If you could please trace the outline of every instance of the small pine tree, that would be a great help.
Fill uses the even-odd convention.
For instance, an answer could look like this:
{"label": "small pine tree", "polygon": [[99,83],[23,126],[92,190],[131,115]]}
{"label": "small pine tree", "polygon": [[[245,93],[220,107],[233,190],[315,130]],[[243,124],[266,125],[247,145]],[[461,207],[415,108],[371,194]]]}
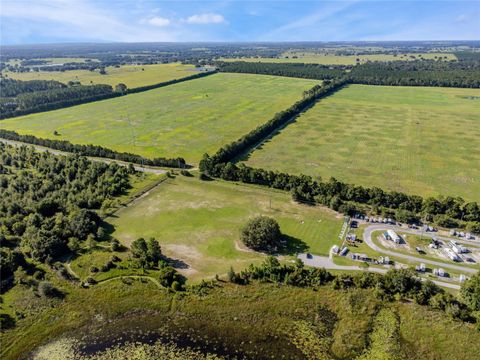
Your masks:
{"label": "small pine tree", "polygon": [[234,271],[233,267],[230,267],[230,269],[227,274],[227,280],[232,283],[235,283],[236,281],[237,276],[236,275]]}

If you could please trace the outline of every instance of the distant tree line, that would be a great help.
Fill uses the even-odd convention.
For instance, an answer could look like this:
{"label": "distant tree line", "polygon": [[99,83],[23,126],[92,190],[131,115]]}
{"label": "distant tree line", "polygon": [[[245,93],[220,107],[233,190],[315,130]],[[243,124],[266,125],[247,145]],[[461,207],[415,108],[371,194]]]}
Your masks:
{"label": "distant tree line", "polygon": [[21,135],[13,131],[0,129],[0,138],[36,145],[47,147],[53,149],[85,156],[108,158],[137,164],[147,166],[159,166],[177,168],[183,168],[187,167],[185,160],[182,158],[162,158],[162,157],[151,159],[140,156],[135,154],[123,152],[118,152],[110,149],[95,145],[85,145],[73,144],[69,141],[63,140],[46,139],[40,138],[30,135]]}
{"label": "distant tree line", "polygon": [[276,114],[272,119],[261,125],[236,141],[221,148],[212,156],[205,154],[199,164],[200,171],[211,176],[231,181],[240,181],[246,183],[262,185],[291,192],[294,200],[301,202],[322,204],[340,212],[350,215],[369,211],[380,212],[386,216],[408,223],[420,223],[422,219],[433,221],[440,226],[449,228],[464,227],[475,233],[480,233],[480,206],[475,202],[467,202],[459,197],[430,197],[425,199],[420,196],[391,191],[385,191],[377,187],[369,188],[341,182],[333,178],[327,181],[315,180],[311,176],[290,174],[249,167],[244,164],[237,165],[233,162],[249,149],[264,140],[273,132],[284,125],[320,98],[326,96],[339,89],[344,85],[346,81],[327,81],[321,86],[317,85],[305,93],[303,98],[286,110]]}
{"label": "distant tree line", "polygon": [[108,205],[113,198],[124,193],[130,186],[129,174],[131,170],[113,163],[109,164],[89,161],[86,157],[72,156],[55,156],[46,152],[37,152],[31,147],[14,147],[0,143],[0,218],[1,266],[2,280],[11,276],[19,266],[25,266],[25,257],[50,263],[64,254],[77,251],[82,243],[90,238],[95,239],[99,232],[100,219],[96,211]]}
{"label": "distant tree line", "polygon": [[214,74],[218,71],[206,71],[202,72],[199,72],[192,75],[177,79],[175,79],[155,84],[139,87],[128,89],[127,92],[128,94],[141,92],[174,84],[200,78],[213,74]]}
{"label": "distant tree line", "polygon": [[121,94],[114,92],[110,85],[91,85],[87,86],[81,85],[75,86],[21,94],[13,98],[0,98],[0,119],[24,115],[39,112],[52,110],[94,101],[110,98],[121,95]]}
{"label": "distant tree line", "polygon": [[473,88],[480,88],[480,62],[472,61],[446,62],[440,61],[397,61],[393,62],[382,62],[366,63],[355,67],[348,73],[347,77],[350,82],[372,85],[389,85],[412,86],[427,86],[450,87]]}
{"label": "distant tree line", "polygon": [[132,93],[136,93],[195,79],[210,75],[217,71],[209,71],[207,72],[200,72],[183,78],[171,80],[151,85],[129,89],[123,84],[118,84],[114,89],[109,85],[98,84],[96,85],[81,85],[73,82],[68,86],[56,81],[34,80],[36,81],[24,81],[1,78],[0,83],[2,89],[0,99],[0,119],[14,117],[39,112],[57,109],[71,106],[115,97]]}
{"label": "distant tree line", "polygon": [[374,85],[407,86],[428,86],[474,88],[480,88],[480,61],[453,61],[449,62],[428,60],[416,61],[370,62],[355,66],[329,66],[312,64],[284,63],[222,62],[217,63],[220,71],[288,76],[315,79],[333,79],[344,78],[350,83]]}
{"label": "distant tree line", "polygon": [[61,82],[55,81],[35,80],[23,81],[2,77],[0,75],[0,98],[8,98],[15,97],[21,94],[29,93],[48,90],[59,89],[66,88],[67,86]]}
{"label": "distant tree line", "polygon": [[300,287],[316,287],[331,284],[332,288],[338,290],[343,290],[356,288],[361,289],[371,289],[376,298],[385,301],[392,301],[396,299],[409,298],[421,305],[426,305],[434,309],[444,311],[452,318],[468,322],[477,322],[480,330],[480,302],[478,296],[480,296],[480,275],[476,274],[462,286],[460,300],[430,281],[423,281],[410,269],[392,269],[383,275],[365,271],[354,275],[348,274],[333,275],[323,268],[306,268],[301,260],[297,259],[296,264],[281,264],[274,256],[268,256],[263,263],[257,266],[252,264],[245,270],[237,273],[231,268],[227,275],[229,281],[235,283],[244,285],[254,281],[283,284]]}
{"label": "distant tree line", "polygon": [[331,66],[316,64],[290,63],[273,63],[251,62],[237,61],[239,62],[216,62],[215,64],[221,72],[246,73],[270,75],[325,80],[323,79],[333,79],[342,77],[348,67],[340,66]]}

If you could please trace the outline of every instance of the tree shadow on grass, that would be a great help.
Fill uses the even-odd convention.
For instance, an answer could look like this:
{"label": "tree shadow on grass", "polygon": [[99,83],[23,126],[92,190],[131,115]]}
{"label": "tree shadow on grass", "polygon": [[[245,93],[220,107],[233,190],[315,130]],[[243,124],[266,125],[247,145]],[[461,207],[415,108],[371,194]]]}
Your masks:
{"label": "tree shadow on grass", "polygon": [[281,244],[282,245],[278,247],[278,254],[283,255],[294,255],[300,253],[306,252],[308,250],[309,246],[303,241],[302,240],[286,234],[282,234]]}
{"label": "tree shadow on grass", "polygon": [[186,263],[182,260],[178,259],[174,259],[166,256],[162,254],[162,259],[174,268],[177,269],[189,269],[190,267],[190,265]]}

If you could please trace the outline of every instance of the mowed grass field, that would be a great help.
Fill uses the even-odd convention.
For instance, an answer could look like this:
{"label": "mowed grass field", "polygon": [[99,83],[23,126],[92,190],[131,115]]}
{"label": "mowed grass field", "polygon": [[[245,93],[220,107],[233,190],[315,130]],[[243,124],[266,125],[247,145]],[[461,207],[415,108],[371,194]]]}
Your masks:
{"label": "mowed grass field", "polygon": [[293,51],[282,54],[279,58],[256,58],[252,57],[248,58],[225,58],[220,60],[225,61],[237,61],[254,62],[277,63],[308,63],[328,65],[354,65],[358,62],[361,63],[377,61],[407,61],[423,59],[430,60],[436,60],[440,58],[446,61],[453,60],[457,60],[456,55],[449,53],[425,53],[399,54],[396,56],[392,54],[373,54],[351,55],[338,55],[327,53],[313,53],[311,52]]}
{"label": "mowed grass field", "polygon": [[[4,120],[0,122],[0,128],[18,131],[19,133],[70,141],[79,144],[92,144],[104,146],[119,151],[131,152],[150,157],[183,157],[190,163],[198,162],[205,152],[214,153],[222,146],[240,137],[252,129],[268,120],[277,112],[285,109],[302,97],[302,92],[320,82],[314,80],[287,78],[272,76],[222,73],[144,92],[42,113]],[[53,134],[56,129],[60,136]]]}
{"label": "mowed grass field", "polygon": [[377,186],[387,189],[422,195],[444,195],[461,196],[468,200],[480,201],[480,89],[462,89],[350,85],[331,96],[323,99],[251,154],[246,163],[251,166],[294,173],[302,173],[327,179],[332,176],[340,180],[366,186]]}
{"label": "mowed grass field", "polygon": [[134,239],[154,237],[159,240],[163,253],[172,258],[182,260],[189,267],[181,271],[190,278],[199,279],[220,274],[225,274],[232,265],[237,270],[245,269],[250,263],[262,261],[264,255],[249,250],[240,242],[240,229],[249,219],[258,215],[266,215],[274,218],[279,222],[282,232],[291,238],[291,244],[296,244],[315,254],[327,254],[332,245],[339,242],[338,236],[342,226],[343,220],[327,209],[316,206],[307,206],[294,203],[288,193],[258,187],[219,181],[201,181],[195,177],[178,176],[165,182],[132,205],[117,212],[115,216],[105,220],[115,228],[113,235],[128,247]]}
{"label": "mowed grass field", "polygon": [[[123,82],[129,88],[133,88],[155,84],[175,79],[178,79],[195,74],[197,71],[193,65],[183,65],[179,63],[173,63],[169,64],[137,65],[124,65],[120,67],[106,67],[107,74],[101,75],[98,70],[94,71],[85,70],[55,71],[50,71],[28,72],[21,73],[6,71],[2,74],[10,78],[24,81],[31,80],[55,80],[64,83],[71,81],[80,81],[82,85],[101,84],[105,84],[113,86]],[[66,62],[73,62],[72,60],[62,59]]]}

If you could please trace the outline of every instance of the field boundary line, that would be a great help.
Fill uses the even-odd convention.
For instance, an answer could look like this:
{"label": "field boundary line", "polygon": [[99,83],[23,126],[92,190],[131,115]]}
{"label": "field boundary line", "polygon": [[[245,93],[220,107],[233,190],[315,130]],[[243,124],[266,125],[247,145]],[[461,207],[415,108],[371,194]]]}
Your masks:
{"label": "field boundary line", "polygon": [[[252,153],[259,147],[263,145],[266,141],[272,139],[276,136],[278,132],[282,130],[291,124],[295,122],[295,120],[307,111],[315,106],[320,101],[333,95],[351,84],[345,83],[333,91],[318,98],[314,101],[303,108],[296,114],[290,117],[285,123],[281,124],[263,137],[263,138],[258,141],[250,146],[246,149],[233,157],[229,162],[235,163],[248,160],[248,156]],[[271,120],[267,120],[265,124]]]}

